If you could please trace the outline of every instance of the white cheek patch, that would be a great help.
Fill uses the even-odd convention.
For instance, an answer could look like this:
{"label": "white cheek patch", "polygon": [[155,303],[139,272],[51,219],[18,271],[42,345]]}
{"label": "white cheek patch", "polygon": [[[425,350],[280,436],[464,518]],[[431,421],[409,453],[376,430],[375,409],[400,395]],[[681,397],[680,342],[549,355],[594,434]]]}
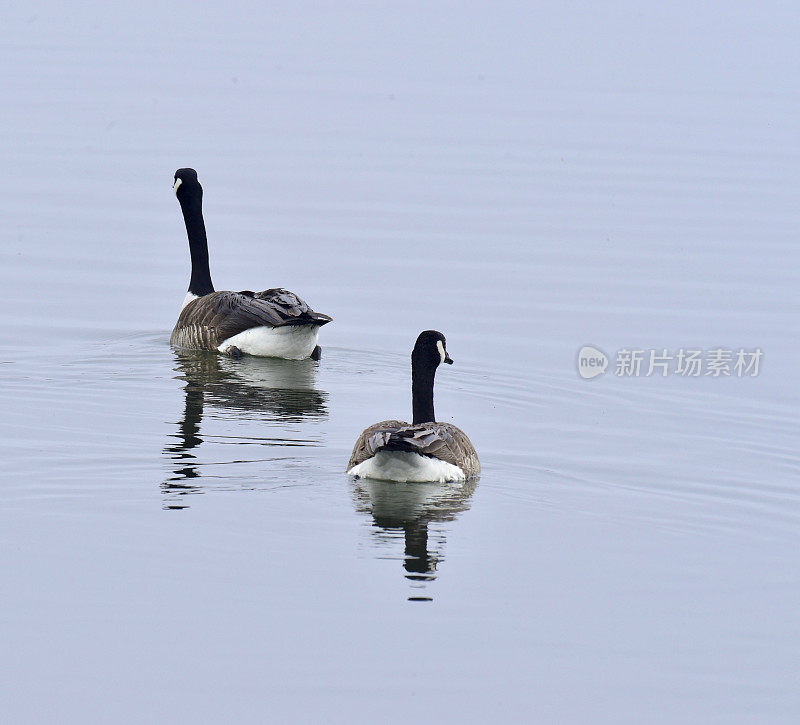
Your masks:
{"label": "white cheek patch", "polygon": [[436,344],[439,352],[440,353],[441,363],[444,363],[446,358],[446,353],[444,347],[444,346],[441,340],[438,340]]}
{"label": "white cheek patch", "polygon": [[182,179],[178,178],[177,178],[173,186],[173,191],[176,195],[178,189],[182,183]]}

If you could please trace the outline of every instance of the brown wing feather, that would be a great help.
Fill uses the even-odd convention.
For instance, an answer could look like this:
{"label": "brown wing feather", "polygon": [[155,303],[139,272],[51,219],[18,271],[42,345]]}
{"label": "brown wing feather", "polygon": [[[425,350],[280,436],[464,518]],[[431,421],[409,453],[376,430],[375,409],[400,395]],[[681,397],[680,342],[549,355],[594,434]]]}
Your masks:
{"label": "brown wing feather", "polygon": [[398,421],[385,421],[369,427],[359,437],[348,464],[347,470],[373,456],[380,449],[409,451],[440,459],[462,469],[468,479],[480,473],[480,463],[475,448],[464,432],[455,425],[448,423],[434,422],[412,425]]}
{"label": "brown wing feather", "polygon": [[374,456],[376,451],[383,447],[391,434],[404,427],[409,425],[407,422],[395,420],[386,420],[372,425],[365,429],[358,438],[355,444],[349,461],[346,470],[350,470],[354,466]]}
{"label": "brown wing feather", "polygon": [[178,346],[205,349],[214,349],[225,340],[248,329],[263,326],[276,327],[288,325],[323,325],[332,320],[329,316],[315,312],[301,299],[291,292],[280,288],[255,293],[247,291],[240,292],[224,291],[209,293],[187,304],[181,312],[171,337],[171,343]]}
{"label": "brown wing feather", "polygon": [[477,475],[480,471],[480,463],[475,448],[465,433],[454,424],[439,422],[431,422],[405,427],[395,432],[388,442],[386,449],[406,450],[437,458],[462,469],[467,477]]}

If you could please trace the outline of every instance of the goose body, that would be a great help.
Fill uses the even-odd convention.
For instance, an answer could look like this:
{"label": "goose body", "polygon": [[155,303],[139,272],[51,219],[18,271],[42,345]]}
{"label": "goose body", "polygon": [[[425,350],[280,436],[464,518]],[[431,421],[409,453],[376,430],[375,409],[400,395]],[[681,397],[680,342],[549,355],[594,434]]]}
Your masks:
{"label": "goose body", "polygon": [[377,423],[363,431],[355,445],[348,466],[348,474],[360,477],[382,480],[430,482],[463,481],[480,473],[480,464],[473,445],[464,432],[455,425],[437,422],[414,425],[402,421],[390,420]]}
{"label": "goose body", "polygon": [[186,225],[190,248],[192,267],[189,289],[170,339],[171,344],[177,347],[290,359],[304,359],[311,356],[317,346],[319,328],[332,320],[329,316],[316,312],[293,292],[280,288],[269,289],[261,292],[241,291],[215,291],[210,276],[206,233],[202,212],[202,188],[193,169],[179,169],[175,175],[174,190],[180,203]]}
{"label": "goose body", "polygon": [[444,335],[435,331],[424,331],[418,338],[412,356],[412,391],[414,418],[412,423],[396,420],[387,420],[374,424],[363,431],[357,440],[347,466],[347,473],[354,476],[382,480],[432,482],[463,481],[480,474],[480,464],[475,448],[465,433],[453,424],[435,421],[433,406],[433,384],[435,371],[440,363],[453,363],[446,353]]}
{"label": "goose body", "polygon": [[302,300],[285,289],[273,289],[258,293],[222,291],[210,293],[190,300],[182,309],[170,339],[171,344],[177,347],[218,351],[225,354],[235,348],[245,354],[290,359],[304,359],[310,356],[316,346],[320,326],[331,320],[327,316],[316,313]]}

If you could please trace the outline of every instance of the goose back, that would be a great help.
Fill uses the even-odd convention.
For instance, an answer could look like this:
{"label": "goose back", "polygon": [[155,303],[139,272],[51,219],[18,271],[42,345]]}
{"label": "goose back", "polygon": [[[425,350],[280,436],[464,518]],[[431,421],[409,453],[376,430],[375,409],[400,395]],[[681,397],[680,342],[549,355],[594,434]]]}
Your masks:
{"label": "goose back", "polygon": [[239,292],[227,291],[214,292],[202,296],[186,304],[182,310],[169,341],[175,346],[199,349],[216,350],[221,343],[247,330],[258,327],[278,327],[308,325],[321,326],[332,320],[329,316],[313,311],[307,303],[290,291],[280,288],[276,288],[259,292],[243,291]]}
{"label": "goose back", "polygon": [[480,463],[475,448],[465,433],[454,424],[439,422],[429,422],[411,425],[406,422],[394,420],[387,420],[375,424],[364,430],[356,442],[347,467],[348,471],[357,465],[371,458],[379,451],[400,451],[411,452],[444,461],[461,469],[466,477],[470,478],[480,473]]}

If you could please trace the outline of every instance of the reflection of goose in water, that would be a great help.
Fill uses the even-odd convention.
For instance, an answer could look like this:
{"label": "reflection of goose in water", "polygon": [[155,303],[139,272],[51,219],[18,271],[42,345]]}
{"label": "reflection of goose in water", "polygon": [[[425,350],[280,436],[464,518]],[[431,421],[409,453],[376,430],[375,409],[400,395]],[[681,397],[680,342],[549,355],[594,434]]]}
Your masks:
{"label": "reflection of goose in water", "polygon": [[[248,357],[237,360],[222,358],[215,353],[202,351],[174,351],[177,377],[185,381],[185,405],[183,417],[178,424],[178,432],[170,435],[176,441],[165,447],[164,452],[174,463],[173,474],[162,486],[163,493],[171,496],[200,492],[201,488],[194,479],[201,477],[196,456],[192,451],[202,443],[201,424],[205,405],[240,416],[261,418],[274,422],[290,424],[327,418],[327,393],[314,388],[317,363],[308,359],[299,361]],[[285,446],[313,445],[313,441],[287,438],[259,439],[253,442]],[[174,500],[165,508],[186,508]]]}
{"label": "reflection of goose in water", "polygon": [[[443,559],[444,534],[429,534],[429,524],[454,521],[460,513],[469,509],[471,497],[476,487],[476,478],[457,484],[411,482],[407,483],[391,482],[369,479],[355,479],[353,483],[355,504],[358,511],[373,516],[373,531],[381,547],[396,546],[395,541],[402,532],[404,540],[404,566],[407,578],[421,588],[434,579],[438,562]],[[428,596],[410,596],[409,600],[430,600]]]}

